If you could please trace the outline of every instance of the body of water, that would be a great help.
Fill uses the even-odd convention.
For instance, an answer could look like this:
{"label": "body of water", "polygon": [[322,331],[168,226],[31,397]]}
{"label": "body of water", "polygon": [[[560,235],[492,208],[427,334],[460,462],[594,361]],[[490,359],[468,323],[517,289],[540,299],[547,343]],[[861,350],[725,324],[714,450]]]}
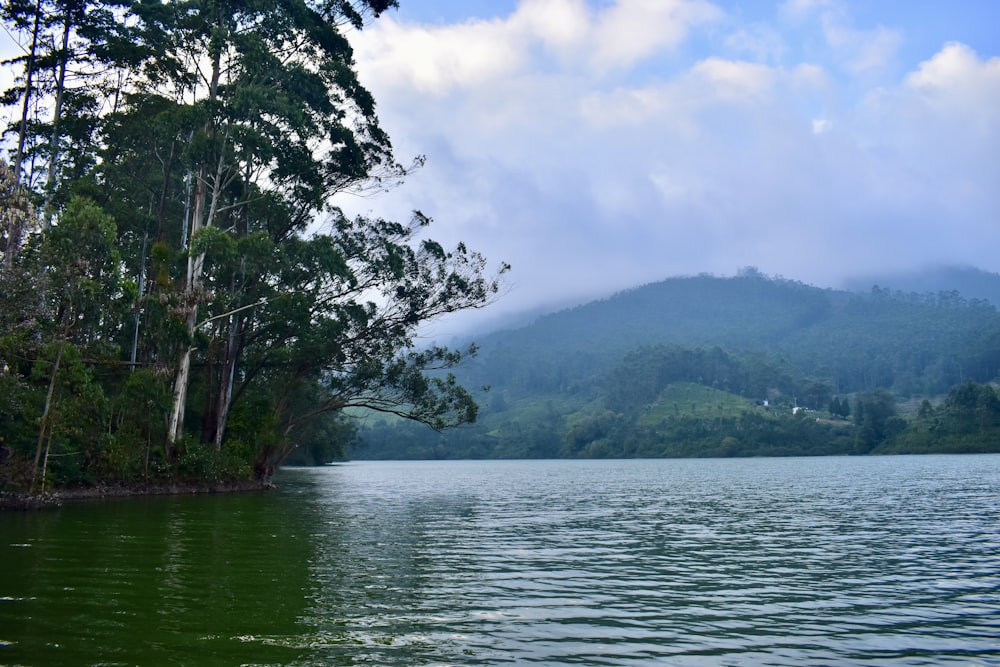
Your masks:
{"label": "body of water", "polygon": [[940,665],[1000,665],[1000,455],[698,460],[366,462],[282,472],[277,493],[83,502],[43,512],[0,514],[0,665]]}

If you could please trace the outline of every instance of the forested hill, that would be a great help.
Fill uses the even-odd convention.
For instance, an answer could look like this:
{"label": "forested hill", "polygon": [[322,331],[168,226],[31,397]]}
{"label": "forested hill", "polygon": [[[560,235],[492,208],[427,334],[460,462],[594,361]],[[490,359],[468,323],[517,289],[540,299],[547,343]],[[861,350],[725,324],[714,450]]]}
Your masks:
{"label": "forested hill", "polygon": [[[949,392],[968,381],[984,383],[994,380],[1000,368],[1000,315],[991,303],[949,291],[905,294],[876,286],[864,293],[820,288],[748,270],[728,279],[706,275],[674,278],[619,293],[609,298],[547,315],[520,329],[497,332],[478,339],[479,354],[457,371],[464,386],[491,388],[482,397],[479,424],[444,436],[385,421],[370,422],[360,433],[367,445],[356,453],[368,457],[507,456],[582,455],[573,432],[601,415],[603,426],[594,433],[616,434],[616,444],[602,455],[636,455],[615,448],[623,441],[651,431],[642,414],[659,414],[669,405],[668,421],[689,419],[701,425],[711,416],[716,427],[753,410],[767,399],[771,406],[807,406],[837,420],[851,411],[851,406],[874,391],[893,398],[885,417],[896,415],[896,404],[927,398],[940,405]],[[713,415],[698,414],[706,395],[690,400],[695,387],[703,387],[718,408]],[[840,434],[839,452],[855,438]],[[719,454],[687,448],[684,455]],[[646,455],[665,451],[645,448]],[[673,438],[699,439],[674,433]]]}
{"label": "forested hill", "polygon": [[875,287],[867,294],[818,288],[790,280],[772,279],[753,272],[730,278],[703,276],[674,278],[622,292],[610,298],[549,315],[522,329],[494,333],[479,340],[480,354],[461,371],[471,386],[486,385],[516,393],[563,390],[598,373],[636,347],[666,343],[698,347],[719,347],[729,351],[766,353],[783,359],[805,374],[830,380],[841,393],[886,388],[907,394],[939,393],[966,379],[991,379],[1000,367],[1000,318],[995,307],[984,301],[966,299],[956,292],[906,294]]}

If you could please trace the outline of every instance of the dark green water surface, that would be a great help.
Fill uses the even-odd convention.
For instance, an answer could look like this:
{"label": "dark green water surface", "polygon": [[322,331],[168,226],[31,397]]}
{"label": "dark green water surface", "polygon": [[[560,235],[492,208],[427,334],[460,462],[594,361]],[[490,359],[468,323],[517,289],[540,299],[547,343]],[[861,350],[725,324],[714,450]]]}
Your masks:
{"label": "dark green water surface", "polygon": [[983,665],[1000,665],[1000,455],[805,459],[604,461],[362,462],[321,469],[284,471],[274,493],[131,499],[81,503],[41,512],[0,514],[0,665]]}

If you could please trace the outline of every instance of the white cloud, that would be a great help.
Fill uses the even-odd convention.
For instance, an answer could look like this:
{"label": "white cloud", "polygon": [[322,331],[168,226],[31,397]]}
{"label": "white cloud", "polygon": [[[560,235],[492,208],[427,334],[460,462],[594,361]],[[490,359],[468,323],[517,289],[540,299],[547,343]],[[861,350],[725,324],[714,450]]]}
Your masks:
{"label": "white cloud", "polygon": [[721,18],[721,11],[705,0],[620,0],[600,12],[592,12],[584,0],[524,0],[510,17],[487,20],[472,20],[459,24],[439,26],[406,26],[386,16],[371,28],[351,35],[362,76],[375,87],[408,88],[442,96],[458,89],[490,86],[495,81],[528,72],[540,64],[531,60],[534,48],[538,46],[559,56],[564,67],[578,71],[584,64],[592,72],[625,69],[660,51],[676,48],[694,27]]}
{"label": "white cloud", "polygon": [[932,58],[922,63],[917,70],[906,78],[906,86],[917,95],[923,103],[944,113],[956,113],[964,117],[976,119],[978,123],[996,123],[1000,117],[1000,58],[996,57],[983,61],[969,47],[958,43],[950,43]]}
{"label": "white cloud", "polygon": [[725,45],[728,50],[737,54],[748,54],[754,61],[776,63],[781,62],[788,50],[785,40],[775,29],[768,25],[760,23],[755,23],[748,26],[739,28],[725,38]]}
{"label": "white cloud", "polygon": [[599,70],[628,67],[660,50],[674,48],[684,40],[693,27],[718,20],[723,15],[715,5],[699,0],[619,0],[616,4],[602,12],[598,17],[593,31],[595,46],[591,59],[595,68]]}
{"label": "white cloud", "polygon": [[885,167],[876,185],[886,197],[905,198],[899,205],[908,210],[924,208],[938,212],[941,226],[948,224],[948,233],[941,236],[942,250],[952,247],[962,248],[971,241],[976,261],[992,267],[992,247],[1000,238],[996,222],[1000,215],[1000,161],[997,157],[1000,146],[1000,58],[982,59],[965,45],[951,43],[908,75],[899,87],[872,93],[860,109],[863,133],[870,151]]}
{"label": "white cloud", "polygon": [[522,32],[538,39],[545,45],[557,52],[564,54],[569,53],[572,49],[580,47],[587,39],[591,29],[592,15],[584,0],[524,0],[509,22],[515,32]]}
{"label": "white cloud", "polygon": [[752,62],[730,60],[714,57],[697,62],[674,79],[634,88],[620,87],[608,92],[598,90],[584,94],[580,104],[580,112],[586,122],[597,128],[633,126],[651,123],[682,136],[690,137],[698,134],[707,123],[703,119],[722,106],[735,108],[766,107],[770,105],[803,104],[818,92],[823,93],[829,83],[824,71],[815,65],[801,65],[791,70]]}
{"label": "white cloud", "polygon": [[711,87],[715,99],[732,103],[751,103],[769,98],[772,92],[775,80],[775,72],[770,66],[747,62],[726,60],[719,58],[709,58],[698,63],[691,69],[691,76],[704,81]]}
{"label": "white cloud", "polygon": [[360,70],[365,79],[380,87],[391,88],[409,88],[423,93],[446,94],[453,89],[484,85],[512,74],[526,65],[527,57],[523,36],[514,33],[505,21],[472,21],[463,24],[438,27],[409,26],[395,22],[390,16],[379,21],[378,28],[352,34],[352,40]]}
{"label": "white cloud", "polygon": [[[649,41],[605,53],[605,72],[588,69],[600,31],[613,25],[614,12],[632,12],[630,21],[655,10],[651,4],[623,2],[601,12],[580,0],[528,0],[511,17],[441,28],[389,25],[401,40],[397,52],[387,37],[368,38],[387,47],[357,51],[362,77],[380,102],[380,115],[402,154],[428,153],[428,167],[383,201],[361,202],[397,218],[416,207],[436,217],[430,233],[444,242],[463,240],[492,259],[512,262],[515,288],[492,312],[586,298],[680,273],[728,272],[753,264],[768,272],[825,285],[855,273],[936,261],[960,261],[999,271],[1000,209],[1000,59],[980,57],[964,45],[950,44],[900,75],[852,74],[845,54],[855,35],[845,33],[844,52],[828,50],[816,12],[837,12],[838,3],[797,3],[798,11],[808,12],[822,53],[792,48],[779,59],[744,60],[751,51],[735,56],[732,37],[741,27],[730,18],[716,25],[678,22],[680,32]],[[409,69],[417,58],[402,45],[424,33],[434,36],[433,53],[461,54],[471,40],[498,40],[478,47],[506,60],[465,70],[443,68],[441,56],[427,57],[439,87],[422,87]],[[682,44],[683,57],[650,58],[651,49],[673,48],[693,32],[702,40],[715,30],[721,50],[697,52]],[[796,33],[784,32],[780,37],[789,44]]]}
{"label": "white cloud", "polygon": [[828,44],[840,54],[846,68],[856,74],[884,69],[892,62],[903,40],[901,34],[897,31],[879,27],[873,30],[864,31],[852,29],[843,25],[833,13],[824,14],[823,23],[824,31]]}
{"label": "white cloud", "polygon": [[818,135],[828,132],[832,129],[832,122],[827,119],[814,119],[812,122],[812,129],[813,133]]}
{"label": "white cloud", "polygon": [[900,31],[879,25],[872,28],[860,29],[853,24],[850,11],[850,5],[842,0],[787,0],[778,12],[799,27],[817,21],[824,40],[839,64],[849,73],[855,76],[868,73],[880,73],[889,69],[896,59],[904,40]]}

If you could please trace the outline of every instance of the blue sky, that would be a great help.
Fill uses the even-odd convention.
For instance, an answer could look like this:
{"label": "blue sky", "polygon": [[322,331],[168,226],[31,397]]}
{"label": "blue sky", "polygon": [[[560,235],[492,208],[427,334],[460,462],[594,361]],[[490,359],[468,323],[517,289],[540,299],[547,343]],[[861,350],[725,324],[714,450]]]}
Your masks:
{"label": "blue sky", "polygon": [[400,218],[416,208],[436,219],[429,234],[444,242],[464,241],[491,259],[513,264],[510,292],[484,315],[496,323],[523,310],[562,307],[675,275],[731,275],[744,266],[832,288],[853,277],[945,264],[969,265],[1000,272],[1000,2],[989,0],[790,0],[747,2],[695,0],[529,0],[494,2],[400,0],[401,7],[351,37],[362,82],[370,88],[400,157],[426,155],[429,162],[400,188],[372,199],[341,198],[344,210]]}

